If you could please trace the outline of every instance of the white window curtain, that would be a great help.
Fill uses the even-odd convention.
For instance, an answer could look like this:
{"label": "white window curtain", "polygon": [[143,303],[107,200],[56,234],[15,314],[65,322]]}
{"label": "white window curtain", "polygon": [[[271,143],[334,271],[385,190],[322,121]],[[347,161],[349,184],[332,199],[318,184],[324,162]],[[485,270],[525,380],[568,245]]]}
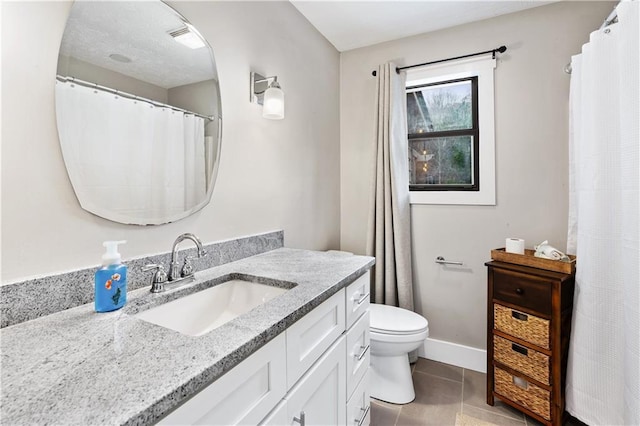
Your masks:
{"label": "white window curtain", "polygon": [[178,216],[193,207],[205,198],[206,190],[204,120],[193,115],[149,104],[69,82],[56,81],[56,110],[62,151],[70,178],[77,196],[83,208],[105,218],[124,221],[137,217],[141,223],[155,223],[163,218]]}
{"label": "white window curtain", "polygon": [[640,425],[640,282],[639,217],[640,153],[639,20],[639,2],[621,2],[617,7],[618,23],[594,32],[580,54],[572,58],[570,113],[571,121],[570,144],[570,202],[568,251],[577,254],[576,288],[566,390],[566,408],[575,417],[590,425]]}
{"label": "white window curtain", "polygon": [[414,309],[412,279],[410,229],[409,176],[407,160],[408,156],[405,73],[398,74],[394,63],[390,62],[379,66],[377,73],[377,105],[375,119],[376,126],[375,137],[376,151],[375,170],[370,208],[367,254],[376,258],[371,298],[375,303],[392,305],[411,310]]}

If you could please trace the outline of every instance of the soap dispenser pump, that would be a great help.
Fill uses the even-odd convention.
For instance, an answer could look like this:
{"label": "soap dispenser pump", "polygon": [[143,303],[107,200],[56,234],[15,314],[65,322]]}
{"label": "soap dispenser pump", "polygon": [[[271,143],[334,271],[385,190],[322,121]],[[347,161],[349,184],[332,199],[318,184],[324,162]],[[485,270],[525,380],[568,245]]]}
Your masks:
{"label": "soap dispenser pump", "polygon": [[118,244],[123,244],[127,241],[105,241],[103,244],[106,250],[102,257],[102,267],[95,273],[95,312],[107,312],[116,310],[122,307],[126,303],[127,283],[127,266],[121,263],[121,256],[118,250]]}

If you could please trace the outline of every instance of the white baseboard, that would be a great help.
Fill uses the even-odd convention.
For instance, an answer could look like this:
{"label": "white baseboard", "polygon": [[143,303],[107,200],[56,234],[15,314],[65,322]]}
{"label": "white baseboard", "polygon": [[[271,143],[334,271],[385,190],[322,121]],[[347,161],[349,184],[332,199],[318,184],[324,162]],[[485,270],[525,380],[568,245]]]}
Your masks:
{"label": "white baseboard", "polygon": [[476,371],[486,373],[486,350],[479,349],[450,342],[427,338],[422,347],[418,349],[418,355],[424,358]]}

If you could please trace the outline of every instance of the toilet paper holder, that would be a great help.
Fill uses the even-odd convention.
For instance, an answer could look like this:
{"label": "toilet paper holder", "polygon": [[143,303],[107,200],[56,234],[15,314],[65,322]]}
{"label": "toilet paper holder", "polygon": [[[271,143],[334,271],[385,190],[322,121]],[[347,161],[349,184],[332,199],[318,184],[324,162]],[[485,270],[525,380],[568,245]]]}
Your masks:
{"label": "toilet paper holder", "polygon": [[449,261],[444,258],[445,257],[439,256],[435,259],[435,263],[449,265],[463,265],[463,262],[461,261]]}

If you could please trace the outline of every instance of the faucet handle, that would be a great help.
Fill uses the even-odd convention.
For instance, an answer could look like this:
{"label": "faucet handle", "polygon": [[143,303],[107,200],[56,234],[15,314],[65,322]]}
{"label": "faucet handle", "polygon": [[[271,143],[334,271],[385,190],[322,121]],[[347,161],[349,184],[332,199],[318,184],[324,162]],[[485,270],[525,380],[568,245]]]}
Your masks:
{"label": "faucet handle", "polygon": [[184,260],[184,263],[181,270],[181,276],[183,277],[187,277],[193,275],[194,271],[193,265],[191,263],[192,256],[186,256]]}
{"label": "faucet handle", "polygon": [[208,255],[207,251],[205,249],[201,249],[198,253],[198,258],[205,257]]}
{"label": "faucet handle", "polygon": [[142,271],[146,272],[155,270],[151,277],[150,284],[151,282],[151,292],[153,293],[162,292],[164,289],[164,284],[168,279],[167,274],[164,270],[164,266],[160,264],[150,264],[143,267]]}

